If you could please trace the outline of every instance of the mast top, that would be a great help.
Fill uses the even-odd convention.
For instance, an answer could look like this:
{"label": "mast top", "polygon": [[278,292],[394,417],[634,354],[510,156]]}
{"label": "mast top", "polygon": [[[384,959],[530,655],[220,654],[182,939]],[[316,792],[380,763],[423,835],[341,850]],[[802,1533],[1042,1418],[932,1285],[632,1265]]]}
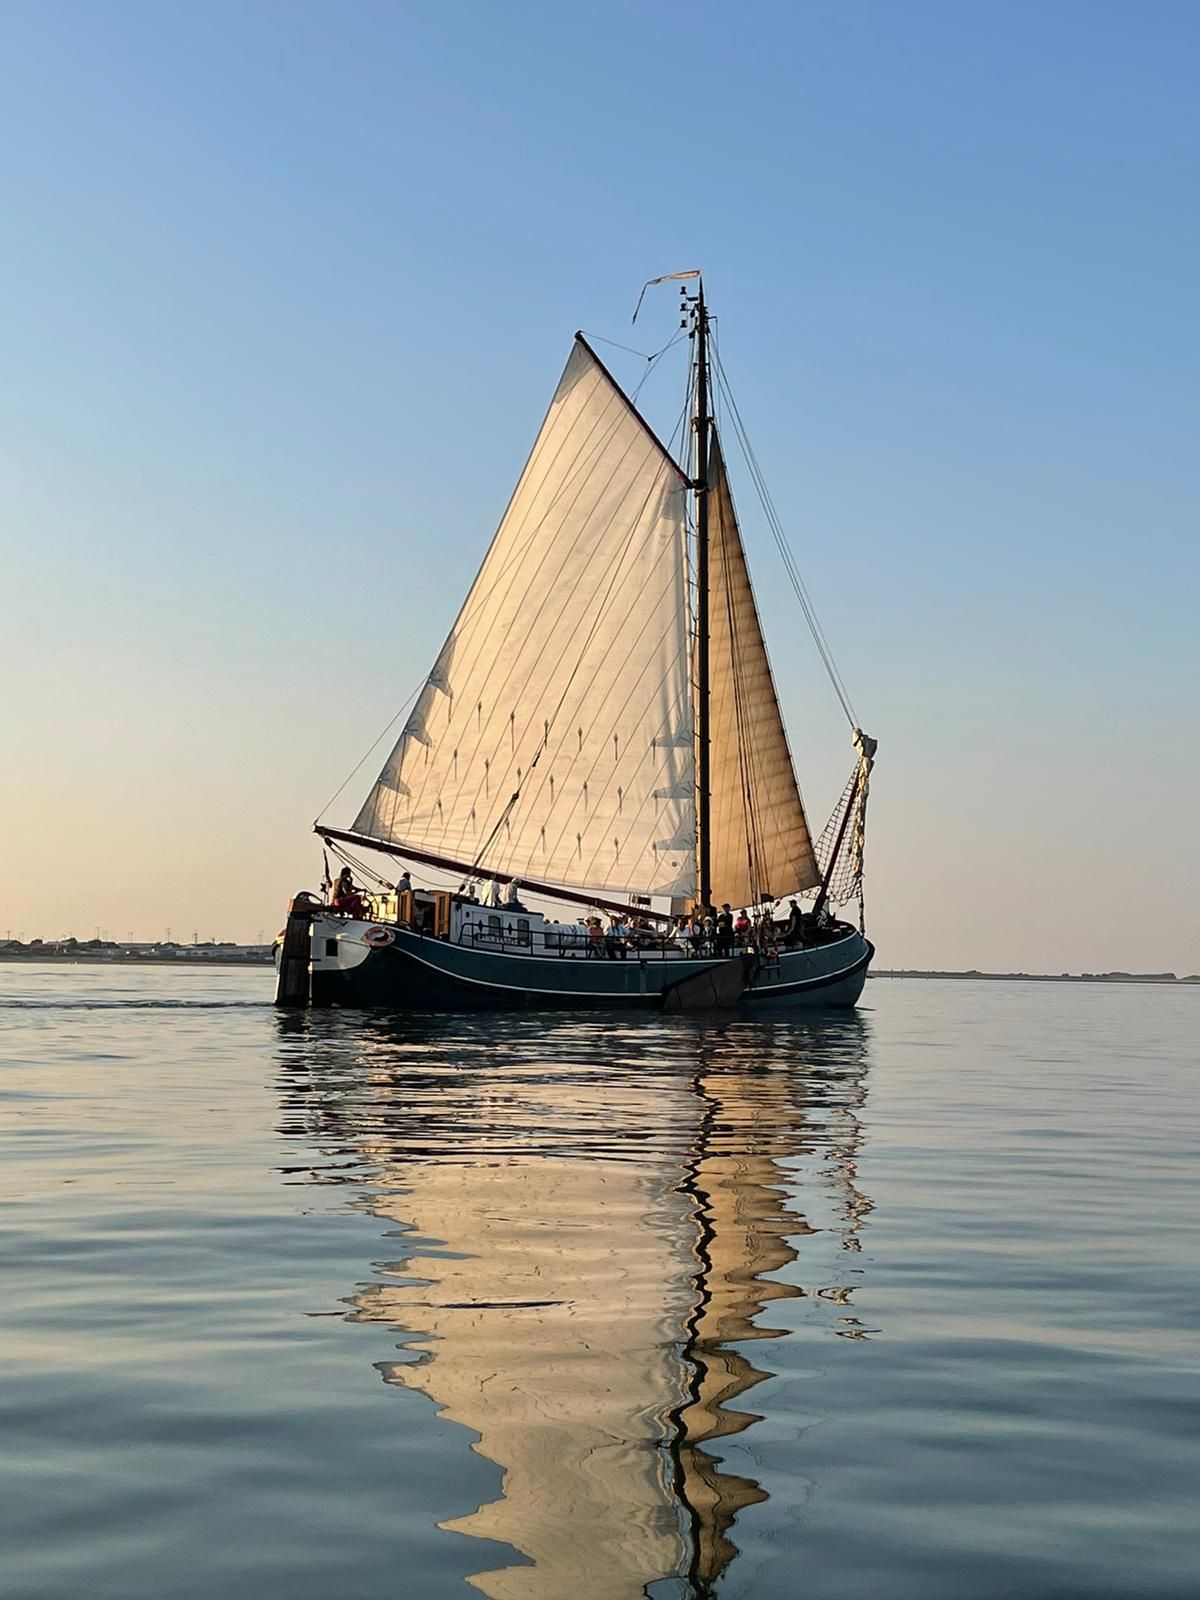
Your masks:
{"label": "mast top", "polygon": [[[647,288],[669,281],[686,280],[692,279],[701,280],[701,294],[702,292],[702,275],[699,269],[690,269],[684,271],[666,274],[647,281],[643,286],[639,296],[631,322],[635,324]],[[687,292],[681,289],[681,294]]]}

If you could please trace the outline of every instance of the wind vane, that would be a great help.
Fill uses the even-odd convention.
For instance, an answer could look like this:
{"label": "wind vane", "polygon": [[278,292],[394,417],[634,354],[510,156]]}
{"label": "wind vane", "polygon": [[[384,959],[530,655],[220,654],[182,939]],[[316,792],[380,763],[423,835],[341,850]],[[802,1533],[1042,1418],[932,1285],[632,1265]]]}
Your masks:
{"label": "wind vane", "polygon": [[647,288],[668,281],[695,279],[701,276],[699,269],[695,269],[663,275],[647,281],[642,288],[631,322],[635,323]]}

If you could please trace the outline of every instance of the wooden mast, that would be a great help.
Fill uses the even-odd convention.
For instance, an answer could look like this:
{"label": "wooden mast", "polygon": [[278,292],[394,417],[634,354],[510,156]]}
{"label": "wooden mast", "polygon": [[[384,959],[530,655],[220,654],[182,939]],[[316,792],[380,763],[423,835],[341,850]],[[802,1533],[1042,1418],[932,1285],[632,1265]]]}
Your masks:
{"label": "wooden mast", "polygon": [[697,781],[697,858],[698,898],[702,908],[712,903],[711,862],[710,687],[709,550],[709,508],[708,485],[709,444],[709,381],[707,348],[708,316],[701,279],[694,304],[696,348],[696,408],[694,422],[696,438],[696,471],[692,486],[696,496],[697,556],[697,647],[696,651]]}

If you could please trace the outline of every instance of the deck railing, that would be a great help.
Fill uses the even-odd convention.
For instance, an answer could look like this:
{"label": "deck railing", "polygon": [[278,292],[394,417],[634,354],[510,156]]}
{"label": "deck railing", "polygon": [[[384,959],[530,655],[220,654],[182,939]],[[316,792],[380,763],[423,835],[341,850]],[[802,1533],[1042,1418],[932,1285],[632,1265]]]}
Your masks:
{"label": "deck railing", "polygon": [[[599,939],[593,939],[582,926],[572,924],[552,925],[544,929],[522,927],[519,920],[501,922],[499,926],[474,922],[464,923],[455,942],[469,948],[511,953],[524,953],[576,959],[645,960],[714,959],[752,953],[773,961],[784,948],[781,930],[776,930],[776,936],[767,941],[735,936],[729,946],[711,939],[687,939],[685,943],[651,931],[635,930],[621,939],[604,931]],[[828,935],[812,942],[829,942]],[[852,930],[842,928],[838,936]]]}
{"label": "deck railing", "polygon": [[634,932],[621,939],[605,933],[597,940],[590,937],[585,928],[576,924],[561,924],[539,929],[531,927],[520,918],[504,918],[499,925],[473,921],[463,923],[456,942],[467,947],[496,951],[520,952],[557,957],[604,959],[664,959],[686,955],[712,955],[712,948],[704,947],[698,952],[656,935]]}
{"label": "deck railing", "polygon": [[[534,927],[528,918],[508,909],[483,913],[489,920],[464,920],[452,942],[469,948],[504,953],[521,953],[578,959],[645,960],[711,959],[749,953],[775,959],[783,951],[812,948],[835,941],[855,931],[849,924],[832,922],[820,929],[806,928],[804,939],[789,945],[784,942],[782,927],[776,927],[770,940],[763,945],[752,936],[735,937],[729,947],[709,939],[679,941],[666,934],[636,928],[619,940],[605,929],[596,941],[582,924],[568,923]],[[363,894],[372,918],[385,926],[408,926],[397,922],[395,896]],[[432,934],[432,928],[411,930]]]}

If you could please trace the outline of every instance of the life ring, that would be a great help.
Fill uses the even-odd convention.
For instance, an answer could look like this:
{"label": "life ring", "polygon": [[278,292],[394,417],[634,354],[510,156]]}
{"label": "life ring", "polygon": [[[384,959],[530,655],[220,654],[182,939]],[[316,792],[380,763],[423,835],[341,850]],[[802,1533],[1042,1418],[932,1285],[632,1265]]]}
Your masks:
{"label": "life ring", "polygon": [[365,930],[361,937],[361,942],[372,948],[380,948],[389,946],[395,941],[395,934],[393,930],[380,926],[374,926]]}

